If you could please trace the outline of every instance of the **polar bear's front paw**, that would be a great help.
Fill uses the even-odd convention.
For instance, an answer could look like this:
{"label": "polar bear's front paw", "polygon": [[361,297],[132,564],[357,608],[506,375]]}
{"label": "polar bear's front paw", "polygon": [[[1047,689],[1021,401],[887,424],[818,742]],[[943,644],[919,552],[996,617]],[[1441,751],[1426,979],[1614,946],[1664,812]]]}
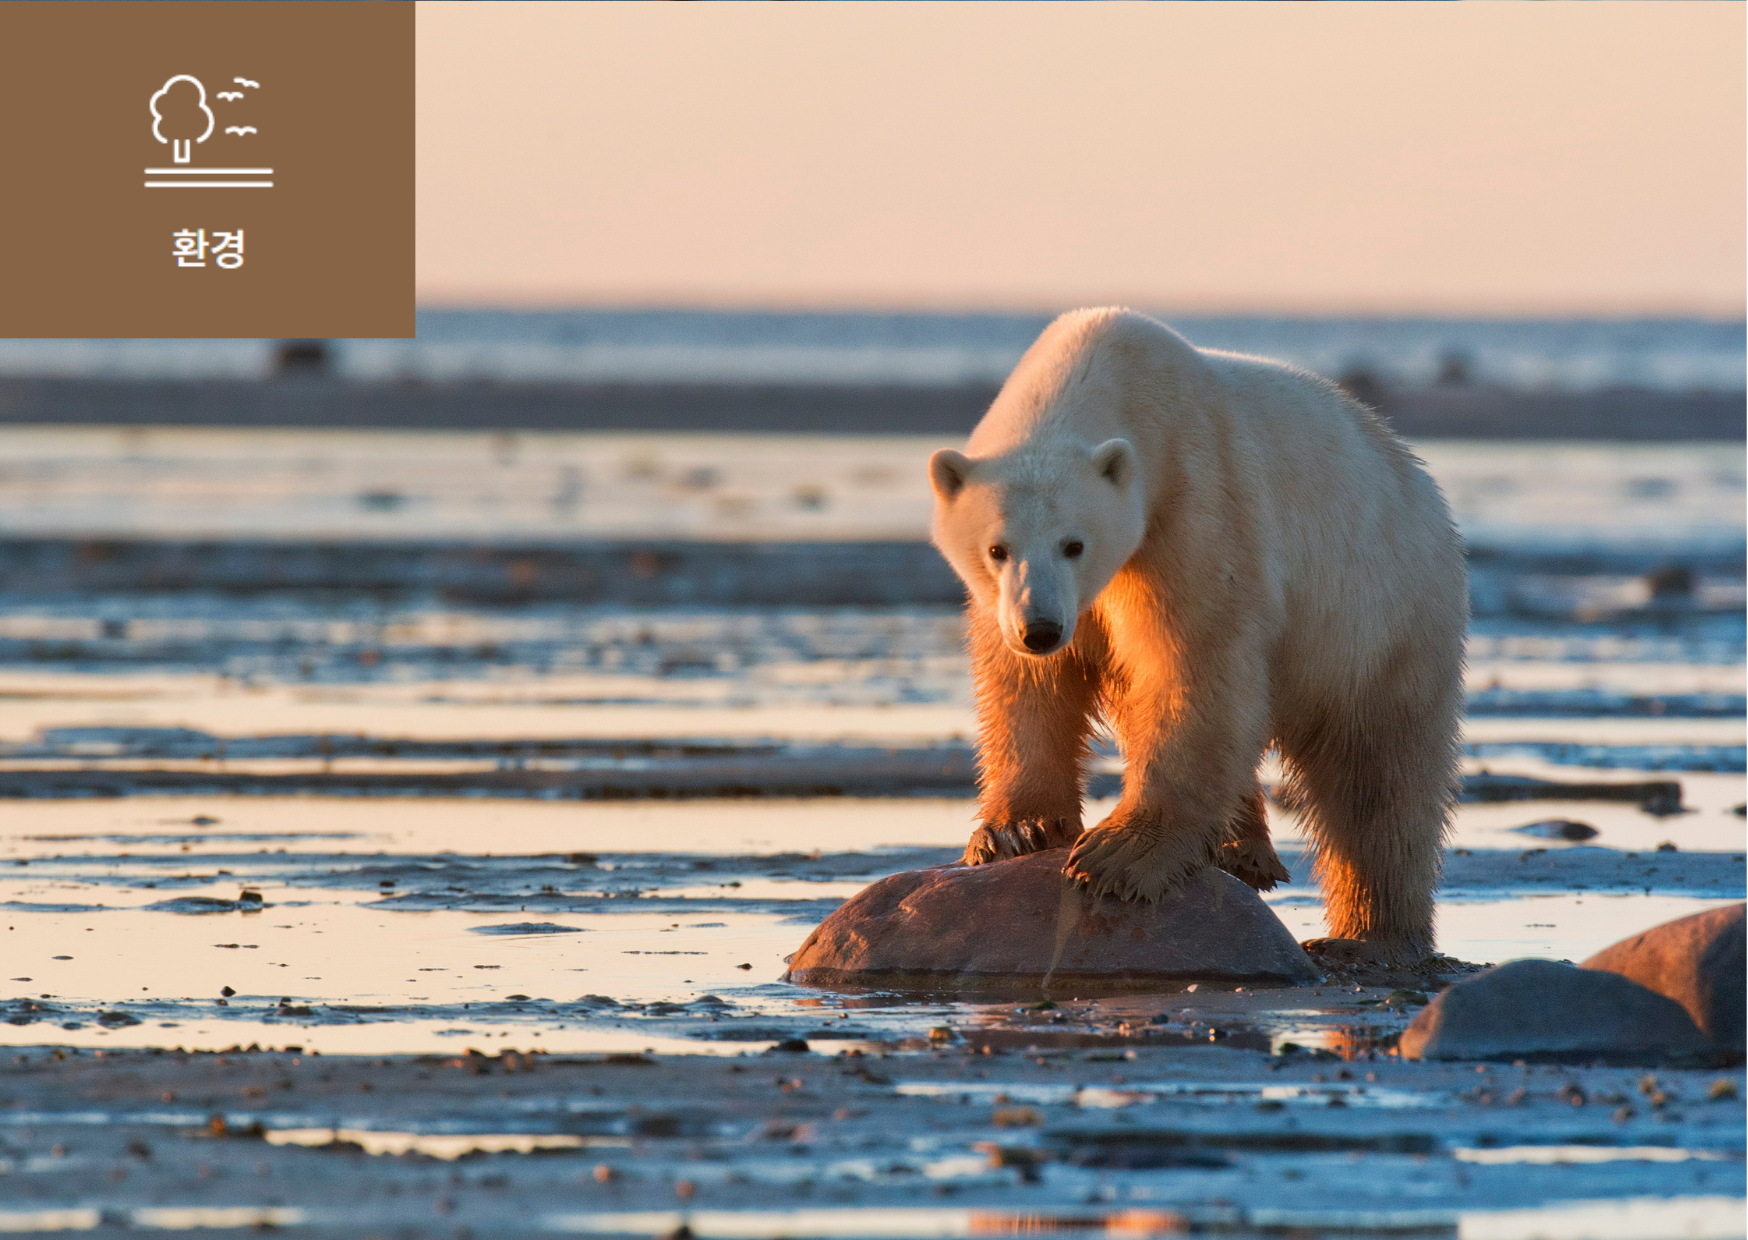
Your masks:
{"label": "polar bear's front paw", "polygon": [[1219,867],[1259,892],[1271,890],[1279,883],[1291,881],[1291,876],[1269,843],[1262,840],[1246,839],[1226,843],[1221,848],[1218,863]]}
{"label": "polar bear's front paw", "polygon": [[1122,899],[1152,902],[1179,892],[1187,880],[1217,861],[1212,843],[1197,838],[1168,834],[1162,830],[1109,820],[1083,833],[1071,853],[1063,872],[1095,896],[1114,895]]}
{"label": "polar bear's front paw", "polygon": [[963,864],[976,865],[1009,859],[1070,844],[1079,833],[1078,826],[1061,819],[1031,819],[1026,821],[982,825],[974,832],[967,845],[963,857]]}

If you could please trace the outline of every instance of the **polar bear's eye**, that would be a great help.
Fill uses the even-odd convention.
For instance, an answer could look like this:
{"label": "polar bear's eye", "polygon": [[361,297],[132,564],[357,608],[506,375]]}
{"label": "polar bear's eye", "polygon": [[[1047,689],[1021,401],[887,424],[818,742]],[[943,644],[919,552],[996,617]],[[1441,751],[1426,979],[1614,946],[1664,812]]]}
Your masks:
{"label": "polar bear's eye", "polygon": [[1064,545],[1063,554],[1068,558],[1077,558],[1084,552],[1084,545],[1081,541],[1073,540]]}
{"label": "polar bear's eye", "polygon": [[1004,562],[1008,557],[1008,552],[1006,547],[999,545],[994,545],[989,548],[989,555],[991,559],[997,562]]}

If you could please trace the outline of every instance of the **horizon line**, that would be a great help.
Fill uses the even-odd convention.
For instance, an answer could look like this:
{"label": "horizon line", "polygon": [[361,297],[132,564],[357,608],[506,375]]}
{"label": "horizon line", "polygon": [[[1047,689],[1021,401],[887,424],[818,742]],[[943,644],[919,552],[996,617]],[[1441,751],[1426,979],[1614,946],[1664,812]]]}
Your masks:
{"label": "horizon line", "polygon": [[1070,309],[1099,306],[1123,306],[1155,317],[1304,320],[1517,322],[1530,321],[1600,322],[1704,322],[1722,325],[1748,324],[1748,307],[1731,311],[1690,308],[1503,308],[1490,310],[1427,307],[1394,309],[1372,306],[1305,308],[1150,303],[1135,299],[1068,299],[1047,303],[993,303],[937,301],[924,299],[904,303],[889,300],[812,302],[806,301],[657,298],[534,299],[415,297],[415,311],[494,312],[535,314],[576,312],[673,313],[776,315],[907,315],[921,317],[1053,317]]}

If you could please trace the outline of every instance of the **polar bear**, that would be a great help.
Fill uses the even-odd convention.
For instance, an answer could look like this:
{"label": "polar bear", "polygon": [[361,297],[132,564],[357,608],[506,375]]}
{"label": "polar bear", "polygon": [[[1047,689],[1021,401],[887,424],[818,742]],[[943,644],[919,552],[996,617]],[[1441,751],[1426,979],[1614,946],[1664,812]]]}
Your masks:
{"label": "polar bear", "polygon": [[[1196,348],[1169,328],[1134,311],[1075,310],[1056,319],[1026,352],[962,451],[941,450],[930,461],[934,542],[968,588],[968,626],[979,724],[980,827],[972,834],[964,860],[972,864],[1073,844],[1064,872],[1094,892],[1156,901],[1213,863],[1262,890],[1288,877],[1270,844],[1256,770],[1272,743],[1287,765],[1286,801],[1303,815],[1314,843],[1331,936],[1363,942],[1363,955],[1411,965],[1434,949],[1433,895],[1456,790],[1467,609],[1464,550],[1435,482],[1374,412],[1348,399],[1337,387],[1279,362]],[[1121,802],[1103,822],[1083,833],[1080,820],[1089,737],[1101,715],[1119,740],[1127,765]],[[1362,944],[1326,944],[1351,957]]]}

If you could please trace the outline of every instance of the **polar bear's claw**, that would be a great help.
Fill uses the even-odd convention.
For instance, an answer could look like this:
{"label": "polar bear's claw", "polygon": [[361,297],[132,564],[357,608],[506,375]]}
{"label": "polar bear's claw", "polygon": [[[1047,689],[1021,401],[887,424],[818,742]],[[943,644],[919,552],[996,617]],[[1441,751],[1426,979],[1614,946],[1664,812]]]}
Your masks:
{"label": "polar bear's claw", "polygon": [[1291,881],[1291,876],[1269,844],[1261,840],[1240,840],[1226,843],[1222,846],[1217,864],[1225,871],[1259,892],[1271,890],[1279,883]]}
{"label": "polar bear's claw", "polygon": [[1200,840],[1108,821],[1083,833],[1073,849],[1063,872],[1094,896],[1112,895],[1124,900],[1150,902],[1178,894],[1187,880],[1217,860],[1211,848]]}
{"label": "polar bear's claw", "polygon": [[963,854],[963,864],[978,865],[1012,858],[1071,844],[1079,831],[1078,825],[1072,825],[1064,820],[1031,819],[1025,821],[982,825],[972,835]]}

